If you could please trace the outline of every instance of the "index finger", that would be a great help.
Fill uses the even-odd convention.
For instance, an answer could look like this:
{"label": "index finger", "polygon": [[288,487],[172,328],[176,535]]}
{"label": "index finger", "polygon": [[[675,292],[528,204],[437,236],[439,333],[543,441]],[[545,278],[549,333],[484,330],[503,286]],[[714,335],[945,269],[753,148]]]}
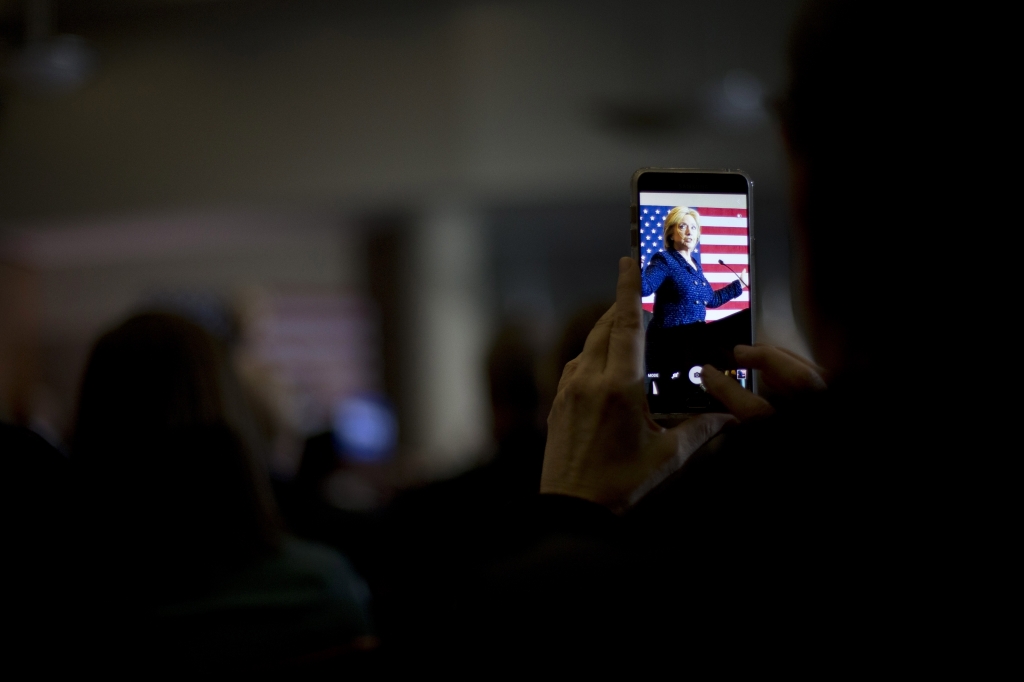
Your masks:
{"label": "index finger", "polygon": [[826,388],[825,383],[820,374],[810,362],[771,346],[737,346],[734,352],[737,362],[752,368],[761,370],[763,379],[773,386],[786,391],[819,390]]}
{"label": "index finger", "polygon": [[825,374],[825,369],[812,360],[782,346],[773,346],[769,344],[757,343],[753,347],[758,347],[773,348],[789,356],[813,369],[820,374]]}
{"label": "index finger", "polygon": [[619,273],[614,310],[613,322],[609,339],[607,369],[619,377],[629,380],[641,378],[643,371],[643,353],[644,345],[641,306],[641,275],[637,262],[627,256],[619,260]]}
{"label": "index finger", "polygon": [[734,380],[727,377],[711,365],[703,365],[701,375],[701,383],[707,392],[726,406],[729,411],[742,421],[758,416],[771,415],[775,409],[765,400],[742,387]]}

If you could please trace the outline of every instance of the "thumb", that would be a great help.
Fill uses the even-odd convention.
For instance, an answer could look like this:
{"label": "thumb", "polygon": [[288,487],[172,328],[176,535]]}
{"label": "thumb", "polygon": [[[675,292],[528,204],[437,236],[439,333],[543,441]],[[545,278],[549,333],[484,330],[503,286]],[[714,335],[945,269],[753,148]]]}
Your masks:
{"label": "thumb", "polygon": [[654,441],[651,446],[657,459],[662,461],[633,493],[627,503],[631,506],[644,497],[647,493],[681,468],[698,449],[720,432],[726,424],[738,421],[734,416],[722,413],[707,413],[695,416],[672,428],[654,436]]}

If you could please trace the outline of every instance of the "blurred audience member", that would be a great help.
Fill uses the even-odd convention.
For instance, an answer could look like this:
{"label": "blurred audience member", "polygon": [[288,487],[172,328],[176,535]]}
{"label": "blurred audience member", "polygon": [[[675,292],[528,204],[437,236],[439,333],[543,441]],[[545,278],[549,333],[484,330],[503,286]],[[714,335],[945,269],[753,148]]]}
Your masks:
{"label": "blurred audience member", "polygon": [[555,347],[550,355],[542,377],[542,395],[541,414],[545,415],[549,413],[564,367],[582,352],[586,339],[596,323],[608,309],[612,301],[595,303],[580,308],[567,322]]}
{"label": "blurred audience member", "polygon": [[565,366],[582,352],[587,338],[594,327],[610,306],[612,301],[601,303],[596,303],[580,309],[572,316],[564,328],[556,350],[556,382],[561,376]]}
{"label": "blurred audience member", "polygon": [[83,381],[71,455],[80,501],[83,562],[88,568],[83,615],[90,624],[90,655],[114,663],[125,658],[150,658],[162,665],[185,665],[198,661],[241,664],[248,667],[302,661],[306,657],[328,657],[369,640],[368,591],[363,581],[336,551],[284,535],[274,504],[254,422],[221,346],[199,326],[173,314],[138,314],[101,338],[91,353]]}
{"label": "blurred audience member", "polygon": [[[375,506],[377,490],[358,473],[346,470],[346,465],[339,451],[333,432],[328,431],[313,436],[306,440],[297,472],[290,480],[278,476],[272,479],[274,493],[289,531],[300,537],[323,543],[336,548],[352,561],[357,571],[371,582],[371,589],[375,590],[373,583],[379,567],[377,546],[380,532],[379,514]],[[341,507],[329,495],[328,486],[338,475],[346,475],[366,488],[358,491],[370,502],[365,508]]]}
{"label": "blurred audience member", "polygon": [[26,665],[39,672],[72,664],[67,655],[66,638],[71,625],[68,620],[71,570],[69,544],[70,519],[68,514],[69,468],[66,457],[38,435],[27,429],[0,423],[0,502],[2,506],[0,532],[4,538],[5,554],[2,594],[0,598],[4,636],[4,656],[9,665],[24,670]]}
{"label": "blurred audience member", "polygon": [[438,645],[438,639],[466,630],[467,607],[474,601],[482,575],[495,561],[515,551],[527,506],[538,491],[545,435],[538,411],[539,398],[537,356],[522,329],[509,325],[498,333],[486,361],[497,448],[491,461],[460,476],[408,492],[396,499],[386,514],[382,559],[380,602],[382,607],[381,626],[398,651],[418,650],[420,654],[446,652],[446,644]]}
{"label": "blurred audience member", "polygon": [[493,461],[476,473],[481,476],[489,476],[489,487],[517,497],[524,494],[531,495],[537,492],[543,452],[544,431],[541,426],[543,417],[538,412],[540,398],[537,355],[530,343],[524,330],[510,324],[500,331],[491,348],[487,360],[487,375],[493,418],[493,433],[496,444],[496,451]]}

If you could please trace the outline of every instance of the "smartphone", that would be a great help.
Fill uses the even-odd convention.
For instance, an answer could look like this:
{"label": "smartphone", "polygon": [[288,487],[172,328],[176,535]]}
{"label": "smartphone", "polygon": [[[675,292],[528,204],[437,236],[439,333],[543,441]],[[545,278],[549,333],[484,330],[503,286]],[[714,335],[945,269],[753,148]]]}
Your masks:
{"label": "smartphone", "polygon": [[736,345],[754,343],[754,287],[752,213],[752,181],[743,171],[644,168],[633,174],[631,185],[631,248],[642,272],[646,386],[648,404],[655,419],[669,421],[692,414],[726,409],[701,388],[702,365],[710,364],[748,390],[757,391],[750,368],[738,367],[732,351]]}

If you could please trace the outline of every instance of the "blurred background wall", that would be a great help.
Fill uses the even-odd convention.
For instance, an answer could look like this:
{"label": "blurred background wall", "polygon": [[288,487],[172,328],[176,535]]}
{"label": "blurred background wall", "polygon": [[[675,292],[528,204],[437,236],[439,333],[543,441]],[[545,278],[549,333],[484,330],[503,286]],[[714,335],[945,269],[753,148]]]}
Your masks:
{"label": "blurred background wall", "polygon": [[[785,160],[768,104],[783,85],[785,39],[797,4],[791,0],[506,2],[380,0],[374,3],[246,0],[0,0],[0,385],[0,417],[32,425],[56,441],[67,438],[83,361],[97,335],[140,307],[168,306],[201,318],[236,348],[239,364],[292,440],[329,427],[340,403],[355,395],[377,396],[398,416],[397,458],[408,481],[447,475],[485,456],[491,440],[483,357],[498,328],[513,322],[527,328],[539,352],[548,352],[567,319],[580,307],[613,298],[617,256],[628,255],[628,181],[643,166],[742,168],[753,176],[760,338],[802,350],[790,303]],[[282,443],[274,466],[286,474],[294,462],[294,448]]]}

